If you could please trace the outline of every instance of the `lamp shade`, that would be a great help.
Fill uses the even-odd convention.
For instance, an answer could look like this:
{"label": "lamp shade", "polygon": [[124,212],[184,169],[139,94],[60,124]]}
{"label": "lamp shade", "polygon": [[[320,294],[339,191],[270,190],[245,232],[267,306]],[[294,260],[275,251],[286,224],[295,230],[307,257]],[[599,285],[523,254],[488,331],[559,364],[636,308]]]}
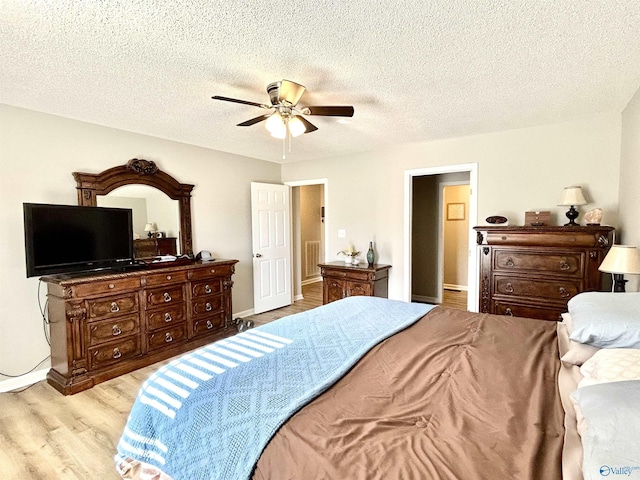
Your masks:
{"label": "lamp shade", "polygon": [[562,194],[561,203],[559,203],[559,206],[576,206],[588,204],[584,197],[580,186],[572,186],[570,187],[565,187]]}
{"label": "lamp shade", "polygon": [[156,227],[154,223],[147,223],[146,225],[145,223],[144,231],[147,232],[154,232],[156,231]]}
{"label": "lamp shade", "polygon": [[599,268],[599,270],[607,273],[622,274],[640,274],[640,253],[635,246],[623,245],[615,245],[612,246]]}

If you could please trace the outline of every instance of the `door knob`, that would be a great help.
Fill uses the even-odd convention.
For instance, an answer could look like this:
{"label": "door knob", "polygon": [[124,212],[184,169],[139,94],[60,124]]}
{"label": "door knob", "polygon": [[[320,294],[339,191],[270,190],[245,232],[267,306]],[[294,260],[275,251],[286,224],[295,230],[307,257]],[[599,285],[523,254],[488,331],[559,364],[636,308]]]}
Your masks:
{"label": "door knob", "polygon": [[254,257],[259,258],[263,256],[259,253],[255,254],[254,253]]}

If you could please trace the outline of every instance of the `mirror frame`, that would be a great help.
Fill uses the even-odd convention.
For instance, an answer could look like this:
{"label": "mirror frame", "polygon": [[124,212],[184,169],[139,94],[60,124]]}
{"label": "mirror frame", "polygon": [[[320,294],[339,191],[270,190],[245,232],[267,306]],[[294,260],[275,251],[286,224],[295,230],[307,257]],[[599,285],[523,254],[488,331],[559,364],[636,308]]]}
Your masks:
{"label": "mirror frame", "polygon": [[170,198],[179,202],[181,254],[193,257],[192,236],[191,203],[191,195],[194,185],[180,183],[174,178],[165,172],[161,171],[153,161],[133,158],[124,165],[108,169],[98,174],[79,172],[71,172],[76,182],[76,186],[78,197],[78,206],[97,206],[97,195],[104,195],[121,186],[139,184],[151,186],[163,192]]}

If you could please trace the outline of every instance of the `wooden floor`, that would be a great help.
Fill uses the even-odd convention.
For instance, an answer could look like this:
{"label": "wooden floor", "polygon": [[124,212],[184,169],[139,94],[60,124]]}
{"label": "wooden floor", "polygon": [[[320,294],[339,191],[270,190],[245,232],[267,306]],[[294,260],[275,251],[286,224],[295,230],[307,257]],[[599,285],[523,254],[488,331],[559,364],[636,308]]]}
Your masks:
{"label": "wooden floor", "polygon": [[[72,396],[63,396],[45,382],[40,382],[19,393],[0,393],[0,479],[38,480],[55,479],[86,479],[115,480],[121,478],[115,471],[113,459],[118,441],[140,385],[154,371],[167,360],[100,384],[91,389]],[[302,287],[304,299],[284,308],[244,318],[253,320],[257,326],[281,317],[319,306],[322,302],[322,282]],[[460,305],[460,295],[452,295],[453,301],[445,295],[445,301],[451,301],[451,306]],[[466,293],[464,303],[466,309]]]}

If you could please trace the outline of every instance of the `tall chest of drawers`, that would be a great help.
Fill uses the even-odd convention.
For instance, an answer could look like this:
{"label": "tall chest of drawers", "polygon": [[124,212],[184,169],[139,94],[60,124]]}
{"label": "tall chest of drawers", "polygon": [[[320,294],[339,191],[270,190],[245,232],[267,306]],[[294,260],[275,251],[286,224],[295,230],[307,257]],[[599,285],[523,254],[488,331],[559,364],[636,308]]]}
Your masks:
{"label": "tall chest of drawers", "polygon": [[480,263],[479,312],[557,321],[562,313],[567,311],[567,301],[580,292],[610,289],[610,279],[598,270],[608,250],[613,244],[614,228],[605,226],[561,227],[490,226],[473,228],[478,232],[478,243]]}
{"label": "tall chest of drawers", "polygon": [[48,311],[50,324],[52,367],[47,376],[48,382],[63,394],[72,394],[90,388],[95,384],[187,351],[228,335],[232,312],[232,277],[237,260],[221,260],[210,262],[197,262],[185,265],[127,272],[86,275],[63,275],[42,277],[48,288]]}

